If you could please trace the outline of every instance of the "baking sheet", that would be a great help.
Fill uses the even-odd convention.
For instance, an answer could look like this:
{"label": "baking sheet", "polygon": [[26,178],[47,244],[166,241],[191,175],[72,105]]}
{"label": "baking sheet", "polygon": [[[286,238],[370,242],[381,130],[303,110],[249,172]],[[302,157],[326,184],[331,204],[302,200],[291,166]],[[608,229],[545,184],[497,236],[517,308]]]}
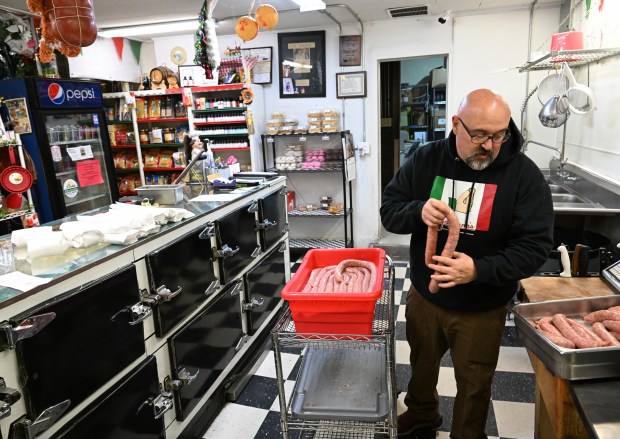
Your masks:
{"label": "baking sheet", "polygon": [[561,313],[580,322],[582,316],[588,313],[620,305],[620,295],[550,301],[535,303],[518,304],[514,307],[515,321],[519,337],[527,349],[536,355],[554,375],[567,380],[579,380],[601,378],[620,377],[620,347],[610,347],[579,349],[566,349],[553,344],[533,327],[532,322],[557,313]]}

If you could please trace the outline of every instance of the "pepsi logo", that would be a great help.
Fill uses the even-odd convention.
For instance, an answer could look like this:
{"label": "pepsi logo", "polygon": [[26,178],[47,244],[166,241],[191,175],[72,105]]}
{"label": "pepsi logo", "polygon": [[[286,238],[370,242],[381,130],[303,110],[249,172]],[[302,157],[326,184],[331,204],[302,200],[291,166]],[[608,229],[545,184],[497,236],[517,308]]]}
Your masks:
{"label": "pepsi logo", "polygon": [[47,91],[49,99],[55,104],[60,105],[65,101],[65,93],[62,87],[57,83],[51,83],[49,86]]}

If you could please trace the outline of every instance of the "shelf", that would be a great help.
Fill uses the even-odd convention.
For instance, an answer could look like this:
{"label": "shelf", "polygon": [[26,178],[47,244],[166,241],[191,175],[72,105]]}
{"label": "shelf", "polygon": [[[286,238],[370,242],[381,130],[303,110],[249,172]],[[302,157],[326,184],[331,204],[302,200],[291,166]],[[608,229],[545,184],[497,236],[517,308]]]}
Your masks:
{"label": "shelf", "polygon": [[[312,211],[303,211],[296,209],[294,209],[288,213],[288,217],[306,217],[337,218],[341,218],[345,216],[344,208],[339,213],[333,214],[330,213],[326,210],[320,209]],[[351,209],[347,209],[347,214],[351,213]]]}
{"label": "shelf", "polygon": [[144,172],[167,172],[178,171],[182,171],[186,168],[182,167],[178,168],[163,168],[149,167],[145,167],[143,168]]}
{"label": "shelf", "polygon": [[13,210],[9,209],[10,212],[6,212],[2,214],[4,215],[0,217],[0,221],[10,220],[11,219],[15,218],[20,217],[29,213],[35,213],[29,209],[11,211]]}
{"label": "shelf", "polygon": [[519,72],[540,70],[559,69],[564,61],[571,67],[576,67],[598,61],[602,59],[620,54],[620,48],[609,48],[607,49],[595,49],[581,50],[559,51],[553,51],[534,61],[528,62],[519,68]]}
{"label": "shelf", "polygon": [[222,125],[236,125],[234,124],[240,125],[238,124],[246,125],[246,122],[244,118],[243,120],[237,121],[233,121],[213,122],[194,122],[195,127],[196,126],[203,126]]}
{"label": "shelf", "polygon": [[134,123],[130,120],[106,120],[106,121],[108,125],[123,124],[130,124]]}
{"label": "shelf", "polygon": [[107,193],[103,194],[101,194],[85,198],[85,199],[80,200],[70,203],[66,203],[65,206],[68,207],[80,204],[94,200],[104,197],[108,197],[111,196]]}
{"label": "shelf", "polygon": [[[315,133],[295,134],[265,134],[262,136],[268,139],[270,138],[272,139],[281,137],[286,138],[296,137],[301,138],[309,136],[311,137],[322,136],[332,136],[332,135],[340,137],[341,136],[341,132],[323,132],[319,133]],[[348,131],[341,131],[344,133],[348,133]],[[325,139],[328,140],[330,139]]]}
{"label": "shelf", "polygon": [[211,150],[214,151],[248,151],[252,148],[248,147],[212,147]]}
{"label": "shelf", "polygon": [[280,170],[273,168],[272,168],[267,171],[272,172],[276,172],[281,174],[310,173],[331,173],[335,172],[342,173],[343,169],[342,168],[336,169],[337,168],[321,169],[317,169],[305,170],[301,169],[297,170]]}
{"label": "shelf", "polygon": [[446,101],[444,100],[442,101],[436,101],[431,104],[433,105],[446,105]]}
{"label": "shelf", "polygon": [[426,125],[403,125],[405,126],[401,126],[401,128],[418,129],[426,129],[429,127]]}
{"label": "shelf", "polygon": [[115,171],[118,173],[132,173],[139,172],[139,168],[115,168]]}
{"label": "shelf", "polygon": [[200,137],[206,137],[210,139],[215,138],[220,138],[239,137],[243,137],[247,138],[249,134],[246,132],[247,133],[226,134],[215,134],[195,133]]}
{"label": "shelf", "polygon": [[209,92],[227,91],[236,90],[241,90],[246,87],[246,84],[240,83],[235,83],[233,84],[226,84],[211,86],[205,86],[191,87],[192,93]]}
{"label": "shelf", "polygon": [[137,119],[138,124],[139,123],[143,123],[162,122],[177,122],[188,121],[188,117],[182,117],[178,118],[174,117],[175,118],[149,118]]}
{"label": "shelf", "polygon": [[405,102],[401,102],[401,106],[406,107],[426,107],[428,103],[426,100],[423,102],[415,102],[411,103]]}
{"label": "shelf", "polygon": [[179,147],[183,147],[183,143],[151,143],[147,144],[141,144],[140,147],[143,148],[154,148]]}
{"label": "shelf", "polygon": [[319,249],[342,248],[346,248],[347,246],[345,240],[341,239],[334,240],[324,239],[302,238],[298,239],[293,238],[289,238],[289,243],[290,249]]}
{"label": "shelf", "polygon": [[445,132],[446,129],[444,128],[434,128],[434,131],[440,132],[438,131]]}
{"label": "shelf", "polygon": [[137,145],[133,144],[126,144],[124,145],[111,145],[111,148],[114,149],[135,149]]}
{"label": "shelf", "polygon": [[101,141],[98,137],[96,138],[86,139],[80,140],[64,141],[60,141],[50,142],[50,144],[55,145],[60,145],[58,146],[67,145],[82,144],[90,142],[94,142],[101,143]]}
{"label": "shelf", "polygon": [[228,112],[242,112],[246,111],[247,107],[230,107],[228,108],[218,108],[199,110],[192,110],[193,113],[196,114],[219,113]]}

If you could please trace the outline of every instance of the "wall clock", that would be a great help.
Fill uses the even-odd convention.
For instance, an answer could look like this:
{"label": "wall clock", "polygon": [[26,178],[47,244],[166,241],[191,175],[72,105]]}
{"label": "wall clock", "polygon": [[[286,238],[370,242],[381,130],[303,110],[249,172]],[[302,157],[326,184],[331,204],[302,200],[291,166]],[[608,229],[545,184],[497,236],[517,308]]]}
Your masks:
{"label": "wall clock", "polygon": [[177,65],[184,65],[187,59],[187,53],[185,49],[179,46],[177,46],[172,49],[170,53],[170,57],[173,63]]}

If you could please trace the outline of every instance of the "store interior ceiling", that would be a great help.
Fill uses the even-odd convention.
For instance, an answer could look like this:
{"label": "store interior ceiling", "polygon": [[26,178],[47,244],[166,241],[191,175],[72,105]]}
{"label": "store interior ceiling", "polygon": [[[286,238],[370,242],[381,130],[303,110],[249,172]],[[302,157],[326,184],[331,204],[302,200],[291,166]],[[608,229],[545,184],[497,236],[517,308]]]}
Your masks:
{"label": "store interior ceiling", "polygon": [[[279,11],[279,21],[275,31],[293,31],[305,28],[318,28],[339,23],[343,25],[355,24],[386,20],[400,20],[412,13],[420,13],[418,7],[426,7],[426,15],[442,18],[449,11],[452,16],[486,13],[526,8],[535,3],[536,7],[560,4],[564,1],[552,0],[324,0],[327,9],[321,11],[310,11],[301,13],[299,5],[292,0],[210,0],[216,3],[212,14],[217,24],[216,34],[221,35],[231,35],[235,33],[234,27],[236,19],[247,14],[253,4],[255,8],[262,4],[270,4]],[[203,4],[203,0],[186,0],[164,1],[142,0],[93,0],[97,25],[100,30],[121,27],[157,23],[179,22],[196,19]],[[0,6],[6,6],[15,10],[28,11],[26,0],[1,0]],[[169,32],[156,35],[135,35],[132,39],[148,41],[153,37],[160,37],[194,33],[190,30]],[[402,13],[405,17],[391,17]],[[395,12],[390,13],[393,8]]]}

